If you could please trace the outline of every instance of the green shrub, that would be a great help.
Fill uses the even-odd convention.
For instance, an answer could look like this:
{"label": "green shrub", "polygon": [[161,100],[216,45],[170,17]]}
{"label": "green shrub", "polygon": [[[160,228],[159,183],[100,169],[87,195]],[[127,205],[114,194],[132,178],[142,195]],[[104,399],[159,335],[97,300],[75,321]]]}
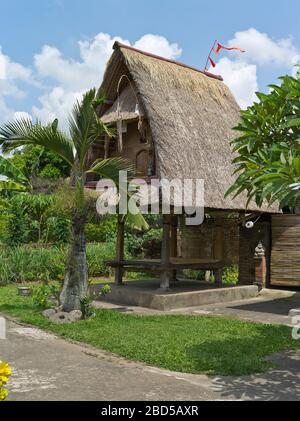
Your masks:
{"label": "green shrub", "polygon": [[205,278],[205,270],[198,270],[186,269],[188,270],[184,270],[183,273],[185,278],[193,280],[202,280],[202,282]]}
{"label": "green shrub", "polygon": [[52,248],[35,248],[27,246],[18,246],[20,247],[8,248],[2,248],[0,252],[0,284],[6,284],[10,282],[22,283],[25,282],[42,282],[46,283],[51,280],[61,280],[64,276],[64,266],[66,255],[66,249],[54,247]]}
{"label": "green shrub", "polygon": [[25,193],[15,195],[8,201],[7,208],[5,212],[6,223],[5,232],[6,243],[11,246],[33,243],[65,243],[69,241],[71,232],[70,227],[70,218],[66,212],[58,208],[55,203],[54,196],[41,194],[35,195]]}
{"label": "green shrub", "polygon": [[96,243],[87,245],[87,255],[89,270],[89,277],[110,276],[112,273],[111,268],[106,265],[104,261],[115,259],[115,255],[116,253],[115,248],[115,244],[111,242],[107,243],[103,243],[99,244]]}
{"label": "green shrub", "polygon": [[42,284],[44,285],[40,285],[33,287],[32,296],[34,304],[40,307],[45,309],[57,306],[59,302],[59,297],[61,290],[61,289],[58,285],[54,284],[48,285]]}
{"label": "green shrub", "polygon": [[[45,248],[41,246],[37,247],[27,246],[12,247],[14,248],[4,247],[0,248],[0,285],[5,285],[9,283],[39,282],[46,283],[50,281],[61,281],[64,279],[65,265],[68,250],[67,246]],[[89,276],[94,277],[107,276],[111,275],[111,270],[104,262],[115,258],[115,244],[111,242],[108,243],[94,244],[92,243],[87,245],[87,255],[89,270]]]}
{"label": "green shrub", "polygon": [[228,285],[237,285],[239,282],[239,268],[237,265],[233,265],[235,266],[228,267],[224,269],[223,278],[222,277],[223,283],[223,284]]}

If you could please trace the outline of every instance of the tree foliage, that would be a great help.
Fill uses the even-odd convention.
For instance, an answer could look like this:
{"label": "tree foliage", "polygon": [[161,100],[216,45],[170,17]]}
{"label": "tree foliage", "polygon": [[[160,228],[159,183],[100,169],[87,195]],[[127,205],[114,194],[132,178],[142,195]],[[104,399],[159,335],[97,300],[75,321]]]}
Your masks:
{"label": "tree foliage", "polygon": [[28,145],[21,150],[14,153],[10,160],[13,164],[25,174],[28,178],[35,177],[54,179],[66,178],[70,176],[70,165],[57,154],[40,146]]}
{"label": "tree foliage", "polygon": [[235,183],[228,191],[226,195],[238,195],[246,190],[248,197],[248,204],[253,198],[260,207],[265,201],[271,204],[278,201],[280,206],[294,208],[300,196],[300,167],[299,163],[300,155],[300,73],[296,77],[288,76],[280,77],[281,85],[270,85],[270,94],[256,93],[259,100],[245,111],[241,111],[241,122],[235,129],[240,134],[232,143],[234,152],[236,156],[233,161],[236,168],[235,174],[238,176]]}

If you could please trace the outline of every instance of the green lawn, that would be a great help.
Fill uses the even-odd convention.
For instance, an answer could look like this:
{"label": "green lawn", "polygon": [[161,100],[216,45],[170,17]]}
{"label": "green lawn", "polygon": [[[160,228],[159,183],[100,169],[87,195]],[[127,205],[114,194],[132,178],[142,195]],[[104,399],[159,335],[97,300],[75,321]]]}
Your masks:
{"label": "green lawn", "polygon": [[180,372],[195,373],[206,373],[216,375],[241,375],[264,371],[272,367],[271,363],[265,361],[264,357],[282,351],[300,348],[300,341],[293,341],[291,335],[291,329],[287,327],[256,324],[223,318],[188,316],[138,316],[110,311],[97,311],[96,318],[69,325],[54,325],[40,315],[40,311],[33,304],[31,298],[18,297],[16,286],[0,287],[0,312],[15,317],[22,322],[40,327],[63,337],[92,345],[98,348],[118,354],[131,360],[142,361],[152,365]]}

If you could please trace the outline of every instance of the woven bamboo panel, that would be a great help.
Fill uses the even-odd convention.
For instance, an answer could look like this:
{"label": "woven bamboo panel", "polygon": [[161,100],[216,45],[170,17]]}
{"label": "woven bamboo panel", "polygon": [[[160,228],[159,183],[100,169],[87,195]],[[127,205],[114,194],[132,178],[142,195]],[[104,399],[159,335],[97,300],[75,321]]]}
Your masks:
{"label": "woven bamboo panel", "polygon": [[296,215],[277,215],[272,217],[272,242],[271,265],[271,286],[283,286],[300,287],[300,216]]}

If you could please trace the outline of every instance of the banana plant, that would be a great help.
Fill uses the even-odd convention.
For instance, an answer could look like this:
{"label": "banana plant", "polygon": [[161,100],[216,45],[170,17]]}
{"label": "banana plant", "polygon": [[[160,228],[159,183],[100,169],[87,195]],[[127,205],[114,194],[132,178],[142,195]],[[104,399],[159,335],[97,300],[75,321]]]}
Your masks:
{"label": "banana plant", "polygon": [[24,174],[7,159],[0,155],[0,192],[19,191],[27,191],[30,187],[30,183]]}

